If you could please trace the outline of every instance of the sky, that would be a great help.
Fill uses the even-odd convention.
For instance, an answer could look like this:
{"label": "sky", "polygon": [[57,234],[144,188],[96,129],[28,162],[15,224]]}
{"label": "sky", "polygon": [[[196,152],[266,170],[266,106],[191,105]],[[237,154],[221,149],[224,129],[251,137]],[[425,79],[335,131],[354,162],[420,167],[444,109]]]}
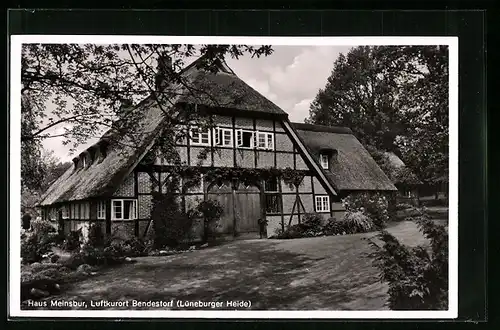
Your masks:
{"label": "sky", "polygon": [[[237,60],[229,58],[225,61],[241,79],[288,113],[291,121],[302,122],[308,117],[310,104],[320,89],[324,88],[333,68],[333,63],[341,53],[347,53],[352,46],[273,46],[274,53],[268,57],[253,58],[246,56],[241,57]],[[61,139],[51,138],[43,142],[44,149],[53,151],[55,156],[64,161],[69,161],[75,156],[69,154],[69,146],[64,146]],[[93,140],[79,147],[76,154],[84,150],[97,140]]]}

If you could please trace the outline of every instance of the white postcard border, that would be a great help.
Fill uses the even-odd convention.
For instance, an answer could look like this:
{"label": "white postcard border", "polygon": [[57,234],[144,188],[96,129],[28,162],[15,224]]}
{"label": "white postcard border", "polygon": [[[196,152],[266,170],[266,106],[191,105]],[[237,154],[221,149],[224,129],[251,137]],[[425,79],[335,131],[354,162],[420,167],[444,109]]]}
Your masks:
{"label": "white postcard border", "polygon": [[[201,36],[147,36],[93,35],[12,35],[10,41],[10,109],[9,113],[10,127],[10,166],[9,170],[10,178],[9,272],[8,295],[10,317],[73,318],[77,317],[94,318],[168,318],[281,319],[449,319],[458,317],[458,37],[223,37]],[[21,78],[19,73],[21,69],[21,46],[25,43],[86,43],[109,44],[121,43],[176,44],[228,44],[310,46],[348,46],[371,45],[449,45],[449,51],[449,267],[449,309],[445,311],[248,311],[241,310],[233,311],[224,310],[204,311],[170,311],[154,310],[142,311],[132,310],[128,311],[112,310],[101,311],[95,310],[21,310],[20,291],[20,232],[19,219],[21,198],[20,177]]]}

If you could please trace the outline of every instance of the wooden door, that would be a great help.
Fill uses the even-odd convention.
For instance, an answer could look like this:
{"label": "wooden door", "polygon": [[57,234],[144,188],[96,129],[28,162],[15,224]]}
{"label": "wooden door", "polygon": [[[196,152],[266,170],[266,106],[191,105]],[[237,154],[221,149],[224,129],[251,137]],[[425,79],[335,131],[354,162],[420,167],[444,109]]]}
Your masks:
{"label": "wooden door", "polygon": [[220,225],[217,231],[220,233],[229,234],[233,234],[234,230],[233,200],[232,189],[230,183],[224,183],[223,185],[219,186],[216,184],[209,188],[208,195],[209,199],[218,201],[224,209],[223,213],[220,220]]}
{"label": "wooden door", "polygon": [[240,184],[239,190],[233,191],[232,185],[228,182],[221,186],[217,185],[211,186],[208,191],[208,198],[219,202],[224,209],[224,214],[221,216],[220,225],[217,232],[227,234],[233,234],[255,232],[259,232],[258,220],[261,216],[261,211],[260,192],[259,188],[252,186],[246,187]]}
{"label": "wooden door", "polygon": [[235,196],[236,226],[236,232],[240,233],[259,232],[258,218],[261,218],[261,213],[260,190],[254,186],[245,187],[241,184],[238,191],[236,191]]}

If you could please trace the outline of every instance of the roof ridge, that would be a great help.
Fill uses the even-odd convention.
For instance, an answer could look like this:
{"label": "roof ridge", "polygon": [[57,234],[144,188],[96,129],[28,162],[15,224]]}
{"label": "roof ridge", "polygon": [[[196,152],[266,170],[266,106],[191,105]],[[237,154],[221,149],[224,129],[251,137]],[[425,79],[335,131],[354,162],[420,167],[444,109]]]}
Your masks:
{"label": "roof ridge", "polygon": [[302,130],[306,130],[320,132],[327,132],[343,134],[353,134],[353,132],[349,127],[333,126],[322,125],[303,123],[296,123],[292,122],[291,124],[297,129]]}

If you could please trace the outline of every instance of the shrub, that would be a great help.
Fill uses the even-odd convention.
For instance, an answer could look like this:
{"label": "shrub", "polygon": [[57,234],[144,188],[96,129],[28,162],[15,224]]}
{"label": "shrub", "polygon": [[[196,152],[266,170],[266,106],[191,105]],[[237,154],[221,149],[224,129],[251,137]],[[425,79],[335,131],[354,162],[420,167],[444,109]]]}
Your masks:
{"label": "shrub", "polygon": [[372,220],[367,216],[363,213],[358,211],[359,212],[347,212],[343,220],[349,228],[352,228],[355,233],[360,233],[367,232],[373,230],[375,226]]}
{"label": "shrub", "polygon": [[50,222],[41,220],[34,220],[32,223],[32,231],[21,231],[21,256],[24,263],[33,263],[42,260],[44,255],[51,251],[52,246],[60,242],[60,238],[55,227]]}
{"label": "shrub", "polygon": [[328,219],[323,228],[324,233],[328,235],[351,234],[368,232],[374,229],[375,227],[371,219],[367,217],[364,213],[357,211],[359,212],[347,212],[343,219],[339,220],[332,218]]}
{"label": "shrub", "polygon": [[375,251],[370,255],[374,261],[374,265],[380,269],[380,280],[389,283],[389,291],[388,306],[393,310],[438,310],[447,309],[448,293],[448,234],[445,227],[435,224],[423,211],[419,216],[412,219],[418,224],[420,230],[430,242],[429,248],[423,246],[411,247],[403,245],[392,235],[383,229],[377,236],[383,243],[381,247],[373,241],[369,242]]}
{"label": "shrub", "polygon": [[283,239],[290,239],[307,237],[303,230],[302,229],[299,225],[293,225],[286,227],[284,231],[280,230],[276,237],[276,238]]}
{"label": "shrub", "polygon": [[71,231],[66,235],[64,240],[61,246],[61,248],[67,251],[72,251],[76,250],[80,248],[82,243],[82,231],[80,228],[79,230]]}
{"label": "shrub", "polygon": [[89,228],[88,242],[87,243],[88,245],[96,247],[103,247],[105,244],[105,236],[102,230],[102,226],[101,225],[96,223],[92,223]]}
{"label": "shrub", "polygon": [[362,212],[371,219],[374,225],[378,228],[384,228],[390,217],[389,214],[389,205],[388,200],[384,194],[380,193],[359,193],[355,194],[352,194],[343,199],[342,202],[347,212]]}
{"label": "shrub", "polygon": [[189,238],[193,224],[193,217],[189,214],[182,212],[178,204],[177,197],[172,193],[165,194],[154,194],[153,199],[153,208],[152,213],[155,248],[159,249],[165,247],[165,246],[174,247],[178,246],[184,239]]}
{"label": "shrub", "polygon": [[218,201],[212,200],[204,200],[197,206],[196,211],[201,214],[204,220],[204,242],[205,242],[211,239],[215,239],[216,234],[216,230],[219,225],[220,218],[224,212],[224,208],[220,204]]}
{"label": "shrub", "polygon": [[309,231],[320,232],[322,231],[323,223],[323,217],[316,213],[309,213],[304,215],[304,219],[300,225],[304,230],[305,231]]}
{"label": "shrub", "polygon": [[313,237],[320,236],[324,235],[323,228],[323,218],[321,215],[314,213],[310,213],[305,215],[303,221],[299,224],[297,224],[286,227],[283,232],[279,227],[275,232],[275,238],[288,239],[306,237]]}
{"label": "shrub", "polygon": [[148,253],[148,247],[145,242],[141,239],[137,237],[128,240],[123,243],[122,251],[123,251],[125,257],[131,257],[146,256]]}
{"label": "shrub", "polygon": [[76,270],[80,265],[87,264],[93,266],[101,266],[114,265],[119,264],[124,262],[125,257],[125,252],[121,243],[116,242],[109,245],[105,247],[94,247],[87,244],[82,247],[78,252],[73,253],[71,258],[71,262],[65,265],[72,269]]}

